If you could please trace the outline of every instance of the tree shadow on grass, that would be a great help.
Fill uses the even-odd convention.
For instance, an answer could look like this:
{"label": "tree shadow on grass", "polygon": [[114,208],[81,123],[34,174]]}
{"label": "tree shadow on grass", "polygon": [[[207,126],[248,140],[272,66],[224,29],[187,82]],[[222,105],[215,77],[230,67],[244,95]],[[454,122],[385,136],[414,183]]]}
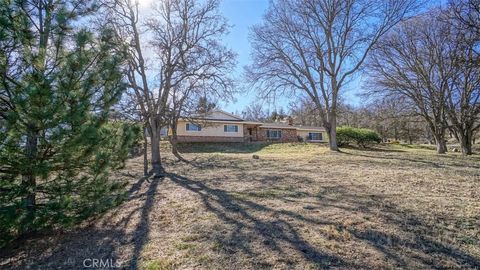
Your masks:
{"label": "tree shadow on grass", "polygon": [[[292,248],[308,261],[323,269],[341,265],[355,267],[334,254],[330,254],[318,249],[307,240],[302,237],[298,230],[287,220],[292,219],[304,221],[318,225],[324,225],[329,224],[324,221],[308,218],[294,212],[283,210],[276,210],[248,200],[233,196],[228,192],[222,189],[210,188],[201,182],[192,180],[177,174],[170,173],[168,176],[171,181],[193,192],[199,196],[207,210],[213,213],[225,223],[234,226],[228,236],[216,237],[215,241],[221,246],[223,251],[231,255],[239,251],[244,253],[251,257],[257,257],[260,255],[248,245],[255,241],[263,243],[264,248],[277,253],[280,258],[285,254],[285,248]],[[278,216],[274,221],[263,220],[254,216],[252,212],[260,212],[266,215],[273,215]],[[264,267],[269,265],[265,262]]]}
{"label": "tree shadow on grass", "polygon": [[[264,199],[253,195],[235,196],[238,193],[210,187],[203,182],[197,181],[175,174],[169,174],[168,177],[175,183],[198,195],[206,209],[217,216],[224,224],[231,225],[227,234],[214,234],[209,240],[216,242],[229,257],[241,252],[257,260],[267,251],[275,253],[276,258],[287,258],[292,254],[287,252],[292,249],[310,263],[321,269],[336,268],[375,268],[379,265],[362,264],[363,260],[357,261],[361,250],[359,243],[366,245],[372,250],[382,253],[391,267],[408,269],[415,268],[445,268],[449,265],[457,265],[463,268],[480,268],[480,259],[463,251],[448,241],[442,241],[443,230],[436,227],[437,225],[417,215],[414,211],[403,208],[378,195],[361,195],[344,186],[336,186],[324,193],[312,194],[303,193],[298,196],[282,189],[277,192],[273,192],[270,199],[282,199],[288,202],[299,204],[301,200],[316,198],[316,201],[307,203],[304,208],[321,213],[333,208],[337,209],[347,217],[361,215],[367,219],[376,219],[373,225],[355,224],[347,225],[333,218],[322,219],[309,217],[297,212],[272,208],[247,199],[250,198]],[[352,238],[348,243],[360,249],[352,251],[356,255],[357,260],[337,254],[335,250],[321,249],[310,239],[303,237],[299,230],[302,222],[318,228],[332,225],[337,230],[347,232]],[[463,231],[459,230],[454,238],[463,236]],[[262,262],[262,267],[272,267],[266,262]],[[258,242],[264,248],[259,251]],[[347,244],[339,240],[338,245]],[[274,216],[274,219],[262,218]],[[257,243],[256,249],[252,244]],[[333,198],[328,195],[334,193]],[[324,235],[328,239],[330,235]]]}
{"label": "tree shadow on grass", "polygon": [[188,160],[184,159],[183,161],[179,161],[179,162],[183,162],[197,169],[202,170],[208,170],[218,168],[239,169],[239,165],[237,161],[234,159],[220,156],[216,155],[218,156],[212,156],[207,158],[201,157],[196,157],[190,160]]}
{"label": "tree shadow on grass", "polygon": [[[346,146],[342,146],[341,149],[349,149],[362,151],[371,152],[375,152],[394,153],[400,153],[407,152],[404,150],[388,148],[384,148],[372,146],[364,147],[359,147],[351,145],[344,145]],[[343,153],[345,152],[339,151]]]}
{"label": "tree shadow on grass", "polygon": [[447,156],[443,155],[435,156],[435,158],[442,159],[450,159],[450,163],[449,161],[448,164],[444,164],[441,162],[436,162],[425,158],[421,156],[417,156],[414,158],[405,157],[404,155],[400,156],[367,154],[365,154],[369,152],[363,153],[353,152],[345,152],[343,151],[340,153],[348,155],[364,157],[368,158],[390,160],[394,161],[409,162],[415,164],[420,164],[435,168],[443,168],[447,166],[452,167],[464,168],[467,167],[471,168],[480,169],[480,166],[476,165],[472,163],[469,164],[459,159],[458,162],[451,161],[458,158],[458,157]]}
{"label": "tree shadow on grass", "polygon": [[[268,261],[261,261],[266,251],[273,253],[277,259],[288,259],[292,250],[306,261],[321,269],[336,268],[374,268],[374,265],[362,264],[358,256],[362,254],[358,245],[353,245],[356,259],[319,247],[301,231],[301,224],[307,224],[316,229],[331,226],[340,231],[346,231],[351,235],[353,244],[362,243],[383,254],[392,268],[448,268],[448,261],[464,268],[480,268],[480,259],[458,248],[458,241],[453,244],[442,240],[444,228],[437,228],[437,224],[443,224],[443,220],[432,222],[418,215],[415,211],[403,208],[390,201],[386,196],[358,194],[353,186],[330,186],[317,193],[308,192],[296,193],[288,192],[284,189],[257,197],[251,194],[240,196],[233,192],[209,186],[205,182],[196,181],[174,173],[165,175],[174,183],[198,196],[206,210],[214,214],[225,225],[230,226],[226,234],[212,233],[209,239],[219,244],[217,252],[229,259],[241,252],[261,262],[256,266],[264,268],[272,268]],[[57,238],[53,235],[48,238],[43,237],[30,243],[33,247],[20,250],[10,250],[10,255],[0,254],[1,260],[12,258],[11,254],[20,253],[15,257],[23,262],[5,261],[0,264],[0,268],[41,269],[59,268],[74,269],[82,268],[85,259],[107,259],[114,263],[118,260],[122,260],[121,268],[138,269],[141,252],[147,243],[151,225],[150,214],[159,198],[156,192],[163,179],[141,178],[131,186],[129,200],[139,202],[124,210],[122,206],[108,213],[103,222],[94,226],[75,230]],[[347,225],[327,215],[320,215],[311,216],[290,210],[278,209],[260,204],[262,199],[279,199],[291,203],[304,205],[304,209],[325,213],[334,208],[347,217],[360,215],[368,219],[375,219],[374,225],[356,224]],[[466,235],[459,229],[450,233],[455,234],[449,239],[455,239]],[[110,218],[116,217],[117,213],[123,217],[118,221],[112,222]],[[134,219],[139,221],[134,223],[130,232],[126,229]],[[288,267],[295,267],[295,261],[287,261]],[[121,253],[123,248],[131,249],[125,254]],[[262,249],[253,246],[253,243],[259,244]],[[345,242],[337,241],[341,247]],[[474,241],[480,241],[477,236]]]}
{"label": "tree shadow on grass", "polygon": [[[467,253],[452,245],[450,241],[443,241],[447,230],[451,239],[459,239],[467,235],[460,230],[455,231],[448,227],[448,220],[443,220],[439,217],[432,221],[420,216],[412,210],[403,208],[390,201],[387,196],[371,195],[356,195],[346,186],[336,186],[317,194],[318,201],[317,206],[321,208],[331,207],[344,209],[351,213],[360,213],[368,219],[376,219],[384,228],[356,226],[346,227],[342,225],[341,229],[346,230],[357,239],[369,245],[382,253],[398,267],[409,269],[413,267],[432,267],[438,269],[448,268],[445,263],[454,263],[463,268],[469,268],[476,269],[480,268],[480,258]],[[480,243],[478,236],[473,241]],[[327,194],[336,194],[332,198]],[[347,209],[345,205],[351,206]]]}
{"label": "tree shadow on grass", "polygon": [[223,153],[253,153],[257,152],[270,145],[270,143],[178,143],[178,150],[182,153],[218,153],[216,152]]}
{"label": "tree shadow on grass", "polygon": [[[129,204],[125,203],[105,214],[97,225],[92,224],[68,231],[56,231],[40,234],[30,238],[19,241],[12,245],[0,250],[0,269],[60,269],[107,268],[138,269],[138,263],[142,249],[148,240],[149,228],[149,216],[156,199],[156,191],[164,179],[154,178],[150,175],[139,178],[130,188],[128,201],[136,200],[140,201],[139,205],[135,205],[126,210],[122,208]],[[126,247],[131,251],[121,254],[122,247]],[[118,215],[122,215],[121,219],[115,222],[111,221]],[[127,227],[133,226],[133,231],[128,232]],[[129,224],[134,220],[139,219],[137,223]]]}
{"label": "tree shadow on grass", "polygon": [[[85,228],[85,229],[68,232],[58,232],[51,234],[38,235],[33,238],[33,243],[29,242],[21,242],[15,247],[10,247],[0,253],[1,262],[0,269],[79,269],[91,267],[94,259],[97,260],[101,259],[110,265],[115,264],[120,260],[114,248],[118,246],[121,239],[113,236],[124,234],[121,229],[93,229]],[[28,244],[32,246],[24,247]]]}
{"label": "tree shadow on grass", "polygon": [[141,210],[140,219],[139,223],[138,223],[134,233],[134,242],[133,255],[130,261],[128,268],[133,269],[137,269],[140,256],[142,250],[148,240],[148,235],[150,231],[150,220],[149,216],[155,202],[156,193],[158,186],[163,180],[165,178],[153,178],[153,179],[145,193],[145,202]]}

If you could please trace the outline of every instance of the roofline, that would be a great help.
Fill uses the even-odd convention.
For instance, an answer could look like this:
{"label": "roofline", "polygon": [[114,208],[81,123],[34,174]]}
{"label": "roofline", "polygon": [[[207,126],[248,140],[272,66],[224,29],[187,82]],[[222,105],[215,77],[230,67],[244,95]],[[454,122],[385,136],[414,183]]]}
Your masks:
{"label": "roofline", "polygon": [[262,126],[265,124],[263,124],[259,127],[261,128],[265,128],[280,129],[297,129],[296,127],[292,126]]}
{"label": "roofline", "polygon": [[[291,125],[279,126],[275,126],[275,123],[267,123],[252,121],[248,121],[226,112],[222,110],[215,110],[211,112],[218,112],[223,113],[232,117],[237,119],[236,120],[232,119],[221,119],[211,118],[193,117],[189,117],[191,118],[185,117],[179,118],[180,121],[198,120],[199,122],[204,121],[208,122],[225,123],[248,124],[253,125],[257,125],[261,128],[282,129],[293,129],[307,131],[326,131],[325,127],[307,127]],[[270,127],[269,124],[273,124]]]}
{"label": "roofline", "polygon": [[261,128],[270,128],[287,129],[293,129],[307,131],[326,131],[325,128],[321,127],[315,128],[309,128],[294,126],[267,126],[269,125],[265,126],[262,125]]}
{"label": "roofline", "polygon": [[242,121],[243,121],[245,120],[240,117],[227,112],[223,110],[217,109],[219,110],[214,110],[211,112],[219,112],[227,115]]}
{"label": "roofline", "polygon": [[191,117],[189,118],[181,118],[184,119],[191,119],[207,121],[223,121],[240,122],[245,122],[245,120],[241,119],[242,120],[238,119],[240,120],[232,119],[223,119],[209,118],[195,117]]}
{"label": "roofline", "polygon": [[234,119],[225,119],[211,118],[203,117],[200,115],[198,115],[190,117],[181,117],[178,119],[195,119],[209,121],[214,121],[218,120],[225,121],[240,121],[238,122],[245,121],[245,120],[238,116],[234,115],[222,110],[214,110],[204,115],[206,116],[212,113],[218,112],[224,114],[233,118],[236,118]]}
{"label": "roofline", "polygon": [[178,121],[190,122],[192,120],[198,120],[198,122],[221,123],[243,124],[257,125],[261,125],[264,123],[258,122],[241,120],[221,119],[213,119],[193,118],[189,118],[191,119],[185,118],[180,118]]}
{"label": "roofline", "polygon": [[297,130],[313,131],[326,131],[326,129],[322,127],[315,128],[311,128],[297,127]]}

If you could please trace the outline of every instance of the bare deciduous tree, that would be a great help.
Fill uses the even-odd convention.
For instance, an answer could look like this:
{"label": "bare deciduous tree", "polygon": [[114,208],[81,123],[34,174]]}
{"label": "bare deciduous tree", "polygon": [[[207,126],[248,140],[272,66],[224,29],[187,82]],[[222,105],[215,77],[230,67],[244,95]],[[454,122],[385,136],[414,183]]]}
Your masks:
{"label": "bare deciduous tree", "polygon": [[387,95],[408,97],[415,104],[420,115],[425,119],[436,141],[438,154],[447,152],[445,137],[446,128],[452,130],[462,147],[462,152],[467,155],[472,153],[471,146],[475,130],[479,128],[478,124],[480,93],[479,58],[475,51],[479,37],[474,32],[458,27],[447,15],[452,11],[433,10],[415,18],[410,19],[397,28],[395,32],[387,36],[380,41],[373,52],[369,66],[371,78],[378,91],[383,91]]}
{"label": "bare deciduous tree", "polygon": [[[357,128],[366,128],[374,130],[379,134],[384,142],[391,140],[398,141],[402,140],[411,144],[420,141],[430,141],[424,132],[425,122],[417,116],[415,111],[411,104],[407,99],[402,97],[393,99],[381,97],[358,106],[353,106],[340,101],[338,105],[338,126],[349,126]],[[303,99],[301,103],[295,103],[291,105],[292,115],[296,124],[305,125],[318,125],[319,121],[315,112],[315,106],[310,99]]]}
{"label": "bare deciduous tree", "polygon": [[263,104],[262,104],[258,102],[253,102],[247,106],[246,107],[242,113],[242,117],[247,120],[251,121],[255,121],[266,122],[269,116],[269,111],[264,108]]}
{"label": "bare deciduous tree", "polygon": [[177,150],[177,122],[180,117],[188,117],[196,109],[195,102],[203,96],[214,98],[231,99],[233,91],[233,81],[229,74],[235,63],[235,54],[220,43],[220,39],[228,32],[228,26],[224,17],[219,14],[219,2],[215,0],[209,0],[202,3],[194,0],[169,0],[157,5],[154,11],[155,16],[148,20],[147,24],[153,35],[151,45],[165,69],[163,78],[168,84],[169,89],[166,115],[166,119],[172,133],[169,137],[172,145],[172,152],[178,159],[183,160]]}
{"label": "bare deciduous tree", "polygon": [[436,24],[438,13],[433,14],[427,14],[413,18],[403,23],[377,44],[368,64],[371,79],[377,91],[384,91],[385,95],[396,96],[406,96],[416,105],[419,113],[427,122],[436,142],[438,154],[447,152],[445,133],[447,126],[445,119],[446,107],[445,103],[448,87],[448,79],[452,72],[451,67],[444,57],[449,45],[449,25]]}
{"label": "bare deciduous tree", "polygon": [[449,7],[450,13],[449,11],[450,18],[457,22],[459,27],[460,25],[463,30],[475,31],[477,35],[480,34],[480,0],[449,0]]}
{"label": "bare deciduous tree", "polygon": [[450,26],[449,44],[451,49],[445,57],[452,66],[452,73],[449,79],[446,104],[447,119],[448,119],[451,129],[460,143],[463,155],[468,155],[472,154],[472,145],[475,132],[480,128],[480,1],[470,0],[451,4],[448,9],[443,12],[439,23],[446,24]]}
{"label": "bare deciduous tree", "polygon": [[[202,2],[191,0],[168,0],[159,2],[150,10],[151,14],[143,22],[139,19],[138,4],[130,0],[111,0],[107,9],[110,15],[106,21],[116,29],[118,42],[124,45],[130,57],[126,69],[126,73],[131,93],[135,96],[144,122],[151,137],[151,161],[154,173],[159,173],[163,171],[160,156],[160,131],[163,126],[170,126],[174,132],[176,128],[176,122],[185,110],[186,102],[200,90],[219,95],[225,95],[230,88],[232,81],[227,75],[228,70],[234,65],[234,54],[223,46],[217,41],[229,30],[225,20],[218,12],[218,0],[210,0]],[[148,54],[152,58],[147,64],[146,53],[147,48],[152,53]]]}
{"label": "bare deciduous tree", "polygon": [[254,62],[247,70],[247,75],[250,81],[263,90],[263,95],[269,95],[288,92],[292,93],[299,92],[311,98],[317,109],[322,122],[328,133],[331,150],[338,150],[336,139],[337,113],[338,100],[345,86],[361,68],[368,54],[379,38],[400,21],[415,7],[415,0],[389,0],[383,1],[371,0],[287,0],[285,1],[272,1],[271,5],[264,18],[264,22],[252,28],[252,42],[254,50]]}
{"label": "bare deciduous tree", "polygon": [[125,92],[123,96],[120,100],[114,107],[114,111],[112,112],[113,118],[123,120],[129,121],[137,123],[142,123],[143,129],[142,133],[143,139],[143,158],[144,176],[148,176],[149,172],[148,167],[148,155],[147,151],[148,147],[148,137],[146,128],[147,124],[138,103],[137,97],[134,92]]}
{"label": "bare deciduous tree", "polygon": [[150,79],[153,75],[151,69],[148,65],[145,53],[146,45],[144,33],[148,30],[141,22],[139,16],[138,3],[131,0],[105,0],[105,12],[106,16],[102,18],[102,24],[108,24],[115,32],[116,42],[120,45],[119,49],[127,51],[128,58],[125,72],[129,85],[129,90],[136,98],[136,103],[140,110],[142,117],[151,139],[151,156],[152,172],[160,176],[163,172],[160,154],[160,131],[165,121],[164,118],[170,87],[168,80],[169,70],[162,65],[156,70],[158,80],[157,84]]}
{"label": "bare deciduous tree", "polygon": [[307,97],[300,97],[289,105],[290,110],[295,123],[302,125],[311,126],[318,126],[323,124],[319,118],[319,113],[317,108],[311,98]]}

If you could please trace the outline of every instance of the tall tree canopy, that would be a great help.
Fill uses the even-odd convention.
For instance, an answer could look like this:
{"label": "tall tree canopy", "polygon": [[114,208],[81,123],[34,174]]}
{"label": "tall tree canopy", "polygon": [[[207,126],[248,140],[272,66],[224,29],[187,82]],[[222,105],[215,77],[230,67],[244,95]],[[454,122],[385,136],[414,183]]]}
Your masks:
{"label": "tall tree canopy", "polygon": [[[126,68],[129,95],[136,98],[136,103],[151,137],[151,161],[154,172],[160,174],[163,170],[160,157],[160,129],[165,126],[171,126],[172,130],[176,130],[176,122],[180,115],[192,109],[193,102],[206,93],[212,97],[228,97],[232,82],[229,75],[229,70],[233,67],[235,55],[220,42],[228,30],[228,26],[224,17],[219,14],[219,2],[215,0],[202,1],[188,0],[171,0],[161,1],[152,6],[151,15],[142,20],[138,12],[138,4],[130,0],[104,0],[108,3],[106,24],[113,26],[118,41],[124,44],[128,52]],[[146,57],[148,49],[150,58]]]}
{"label": "tall tree canopy", "polygon": [[284,1],[272,1],[262,23],[252,29],[252,41],[254,62],[247,70],[247,75],[250,81],[260,89],[262,93],[266,96],[289,92],[310,98],[317,108],[321,120],[328,133],[331,150],[338,150],[336,139],[336,126],[338,101],[343,89],[362,66],[371,49],[379,39],[383,35],[416,7],[415,0],[286,0]]}
{"label": "tall tree canopy", "polygon": [[0,5],[0,127],[0,245],[10,237],[55,225],[70,225],[119,201],[123,197],[122,183],[109,180],[109,168],[116,166],[126,157],[126,148],[134,137],[128,128],[106,127],[109,109],[118,100],[124,88],[120,68],[123,56],[113,53],[108,30],[96,35],[83,26],[79,18],[86,20],[96,9],[95,5],[86,1],[60,1],[56,0],[18,1],[1,0]]}
{"label": "tall tree canopy", "polygon": [[480,59],[476,51],[479,45],[479,36],[473,28],[463,27],[451,15],[456,13],[454,9],[442,10],[436,9],[405,21],[376,45],[368,65],[372,81],[377,90],[383,95],[406,97],[415,105],[418,113],[425,119],[436,141],[438,154],[447,152],[445,137],[445,131],[450,128],[460,143],[464,154],[468,155],[472,153],[472,143],[475,131],[480,128],[479,118],[480,112]]}

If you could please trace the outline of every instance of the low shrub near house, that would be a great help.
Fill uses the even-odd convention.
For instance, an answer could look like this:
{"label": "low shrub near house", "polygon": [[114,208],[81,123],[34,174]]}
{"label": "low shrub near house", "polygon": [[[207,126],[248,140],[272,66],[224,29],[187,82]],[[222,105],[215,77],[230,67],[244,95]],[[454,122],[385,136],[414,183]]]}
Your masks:
{"label": "low shrub near house", "polygon": [[375,143],[380,143],[381,139],[379,135],[374,131],[369,129],[361,128],[357,128],[346,126],[337,128],[337,142],[339,146],[350,145],[354,143],[360,147],[365,148],[369,145]]}

